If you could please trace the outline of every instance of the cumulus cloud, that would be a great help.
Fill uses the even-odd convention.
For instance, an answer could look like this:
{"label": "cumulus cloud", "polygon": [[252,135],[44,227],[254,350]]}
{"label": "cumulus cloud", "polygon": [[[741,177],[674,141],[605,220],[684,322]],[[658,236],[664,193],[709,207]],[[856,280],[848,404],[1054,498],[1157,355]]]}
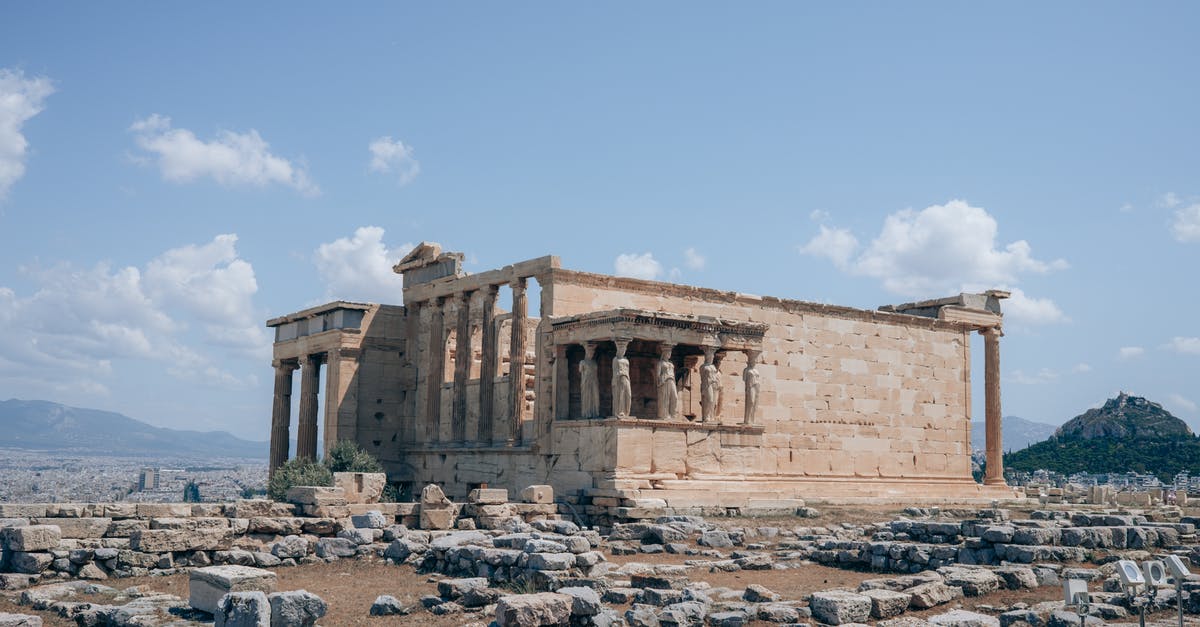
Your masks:
{"label": "cumulus cloud", "polygon": [[384,303],[399,303],[402,299],[402,277],[391,270],[393,266],[415,246],[410,242],[389,249],[383,240],[385,229],[375,226],[365,226],[357,229],[352,237],[344,237],[320,245],[315,252],[313,259],[325,288],[325,297],[330,300],[345,300]]}
{"label": "cumulus cloud", "polygon": [[368,148],[371,154],[370,168],[371,172],[390,173],[396,176],[400,186],[406,185],[416,178],[420,171],[420,165],[413,155],[413,148],[389,136],[377,138],[370,142]]}
{"label": "cumulus cloud", "polygon": [[213,358],[202,353],[203,345],[230,348],[234,356],[264,360],[269,354],[270,340],[258,321],[264,316],[254,308],[250,298],[256,290],[252,267],[237,256],[232,235],[222,235],[207,244],[170,249],[140,268],[135,266],[116,268],[103,262],[84,269],[66,263],[44,268],[20,268],[36,287],[30,295],[18,295],[12,288],[0,287],[0,323],[8,332],[0,335],[0,376],[29,383],[30,387],[53,390],[105,393],[105,379],[117,373],[119,361],[132,360],[162,364],[168,374],[184,380],[230,388],[256,385],[254,377],[239,377],[218,366]]}
{"label": "cumulus cloud", "polygon": [[1200,355],[1200,337],[1184,337],[1176,336],[1166,345],[1167,349],[1181,354],[1196,355]]}
{"label": "cumulus cloud", "polygon": [[310,179],[305,169],[270,152],[268,143],[253,128],[244,134],[222,129],[212,140],[204,141],[189,130],[172,128],[170,117],[154,114],[133,124],[130,129],[138,146],[151,155],[165,180],[181,183],[209,177],[225,186],[248,185],[263,187],[273,183],[291,187],[306,195],[318,195],[321,191]]}
{"label": "cumulus cloud", "polygon": [[1174,219],[1171,226],[1172,234],[1177,241],[1185,243],[1200,242],[1200,202],[1177,209],[1174,213]]}
{"label": "cumulus cloud", "polygon": [[46,77],[26,78],[22,71],[0,68],[0,200],[4,199],[11,188],[25,173],[25,164],[28,142],[22,132],[23,124],[44,109],[44,101],[54,90],[51,81]]}
{"label": "cumulus cloud", "polygon": [[639,254],[626,253],[618,255],[614,263],[615,275],[650,280],[656,280],[663,274],[663,265],[655,259],[650,252]]}
{"label": "cumulus cloud", "polygon": [[989,288],[1008,288],[1014,295],[1004,306],[1014,319],[1030,323],[1064,322],[1068,319],[1051,299],[1031,297],[1013,287],[1024,275],[1047,273],[1069,267],[1063,259],[1048,261],[1035,258],[1028,242],[1019,240],[1003,245],[998,244],[998,222],[986,211],[960,200],[954,200],[942,205],[934,205],[919,211],[906,209],[887,216],[879,234],[864,248],[851,230],[821,225],[817,235],[799,248],[802,253],[828,259],[845,273],[877,279],[887,291],[907,298],[921,298],[961,291],[976,291]]}
{"label": "cumulus cloud", "polygon": [[1118,355],[1120,359],[1132,359],[1144,356],[1145,350],[1142,346],[1127,346],[1125,347],[1121,347],[1118,351]]}
{"label": "cumulus cloud", "polygon": [[685,259],[685,264],[689,269],[696,270],[703,270],[706,265],[706,258],[694,249],[689,247],[684,251]]}

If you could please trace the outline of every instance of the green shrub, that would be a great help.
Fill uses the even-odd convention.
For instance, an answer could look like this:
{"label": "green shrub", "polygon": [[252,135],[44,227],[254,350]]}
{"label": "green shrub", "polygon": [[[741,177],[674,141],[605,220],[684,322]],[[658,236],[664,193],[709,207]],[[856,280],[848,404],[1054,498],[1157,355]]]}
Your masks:
{"label": "green shrub", "polygon": [[303,458],[293,458],[275,470],[268,483],[268,496],[275,501],[286,501],[286,496],[288,489],[294,486],[333,486],[333,475],[329,468],[322,463]]}
{"label": "green shrub", "polygon": [[373,455],[359,447],[356,443],[350,440],[339,440],[331,448],[324,461],[331,472],[381,473],[385,471],[381,464]]}

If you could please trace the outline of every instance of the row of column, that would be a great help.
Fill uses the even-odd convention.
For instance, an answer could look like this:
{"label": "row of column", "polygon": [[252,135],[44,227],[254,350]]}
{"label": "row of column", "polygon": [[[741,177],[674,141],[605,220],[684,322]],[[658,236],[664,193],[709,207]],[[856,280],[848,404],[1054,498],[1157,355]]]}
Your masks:
{"label": "row of column", "polygon": [[318,394],[320,387],[320,369],[326,358],[325,353],[306,356],[302,359],[281,360],[275,363],[275,375],[270,446],[269,472],[272,473],[289,459],[293,372],[297,369],[301,369],[301,385],[297,441],[297,457],[317,459],[317,437],[319,409],[318,404]]}
{"label": "row of column", "polygon": [[[655,367],[654,378],[657,395],[657,418],[661,420],[679,420],[679,389],[672,356],[676,345],[668,342],[659,342],[660,357]],[[718,346],[701,346],[704,354],[704,361],[700,368],[701,398],[701,422],[718,421],[723,403],[723,386],[719,368],[724,350],[719,351]],[[612,370],[612,382],[613,416],[628,417],[631,411],[632,397],[629,360],[625,356],[631,339],[613,338],[616,349]],[[591,341],[584,344],[585,356],[579,363],[581,411],[583,418],[600,417],[599,375],[594,353],[599,342]],[[747,364],[742,373],[745,388],[743,424],[753,425],[756,417],[762,377],[756,367],[761,352],[757,350],[745,350]]]}
{"label": "row of column", "polygon": [[[524,402],[524,377],[527,343],[527,278],[521,277],[511,281],[512,299],[510,351],[509,406],[500,414],[508,417],[497,433],[495,398],[495,378],[499,364],[499,345],[496,326],[496,301],[500,285],[489,285],[482,288],[482,340],[479,385],[479,422],[476,440],[482,443],[502,442],[511,444],[520,442]],[[471,305],[475,290],[459,292],[452,297],[442,297],[415,306],[409,315],[417,315],[419,306],[432,306],[425,368],[424,441],[435,442],[440,440],[442,420],[441,393],[449,328],[446,323],[446,312],[453,304],[457,310],[455,325],[456,344],[450,422],[451,442],[462,443],[467,441],[468,385],[472,360]]]}

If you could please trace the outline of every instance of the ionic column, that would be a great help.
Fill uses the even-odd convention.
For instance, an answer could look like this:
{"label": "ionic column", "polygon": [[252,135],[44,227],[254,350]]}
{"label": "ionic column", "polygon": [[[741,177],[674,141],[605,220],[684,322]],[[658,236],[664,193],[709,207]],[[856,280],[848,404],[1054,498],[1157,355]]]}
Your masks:
{"label": "ionic column", "polygon": [[1003,469],[1002,425],[1000,375],[999,339],[1003,334],[999,327],[992,327],[980,332],[984,335],[985,361],[985,418],[986,440],[986,463],[984,485],[1005,485]]}
{"label": "ionic column", "polygon": [[483,297],[481,363],[479,386],[479,441],[483,443],[492,442],[494,434],[494,379],[496,375],[498,360],[498,348],[495,324],[495,306],[497,295],[497,286],[491,285],[485,287]]}
{"label": "ionic column", "polygon": [[456,331],[455,364],[452,398],[452,441],[461,443],[466,441],[466,426],[467,406],[466,389],[473,357],[471,343],[470,312],[470,301],[472,292],[463,292],[458,295],[457,302],[458,309]]}
{"label": "ionic column", "polygon": [[320,369],[323,358],[320,354],[306,356],[301,367],[301,395],[299,411],[297,443],[297,457],[315,460],[317,456],[318,402],[318,394],[320,387]]}
{"label": "ionic column", "polygon": [[284,464],[289,456],[290,439],[291,401],[293,382],[293,372],[298,366],[298,361],[280,361],[275,363],[275,375],[270,450],[269,473],[273,474],[274,470]]}
{"label": "ionic column", "polygon": [[441,389],[444,377],[446,334],[444,315],[445,297],[437,297],[432,304],[428,347],[426,379],[426,411],[424,428],[425,442],[438,442],[440,435]]}
{"label": "ionic column", "polygon": [[510,377],[509,420],[507,438],[510,442],[519,442],[521,435],[521,425],[523,416],[525,377],[524,370],[526,354],[526,331],[527,311],[526,278],[520,276],[511,285],[513,299],[512,308],[510,354]]}

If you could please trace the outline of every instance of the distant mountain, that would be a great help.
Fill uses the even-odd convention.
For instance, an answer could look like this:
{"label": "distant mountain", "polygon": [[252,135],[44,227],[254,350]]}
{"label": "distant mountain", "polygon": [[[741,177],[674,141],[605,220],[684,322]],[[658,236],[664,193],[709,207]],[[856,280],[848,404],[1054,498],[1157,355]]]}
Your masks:
{"label": "distant mountain", "polygon": [[1200,441],[1183,421],[1172,415],[1156,402],[1122,393],[1099,408],[1091,409],[1064,424],[1049,439],[1005,456],[1005,468],[1027,471],[1045,469],[1068,474],[1076,472],[1102,473],[1135,471],[1152,473],[1164,480],[1183,470],[1193,473],[1200,472]]}
{"label": "distant mountain", "polygon": [[160,457],[171,455],[217,457],[265,458],[269,448],[267,443],[243,440],[223,431],[205,432],[159,428],[114,412],[71,407],[48,401],[11,399],[0,403],[0,448],[20,448],[40,450],[71,450],[98,455],[131,456],[153,455]]}
{"label": "distant mountain", "polygon": [[1055,434],[1066,439],[1120,438],[1145,439],[1151,438],[1191,436],[1192,432],[1185,422],[1169,413],[1160,405],[1141,397],[1131,396],[1121,392],[1117,398],[1108,400],[1102,407],[1089,410],[1064,424]]}
{"label": "distant mountain", "polygon": [[[1056,427],[1048,424],[1027,420],[1017,416],[1004,416],[1002,422],[1002,447],[1004,451],[1014,451],[1022,449],[1034,443],[1042,441],[1054,434]],[[971,421],[971,441],[973,450],[981,451],[985,449],[986,439],[985,421]]]}

